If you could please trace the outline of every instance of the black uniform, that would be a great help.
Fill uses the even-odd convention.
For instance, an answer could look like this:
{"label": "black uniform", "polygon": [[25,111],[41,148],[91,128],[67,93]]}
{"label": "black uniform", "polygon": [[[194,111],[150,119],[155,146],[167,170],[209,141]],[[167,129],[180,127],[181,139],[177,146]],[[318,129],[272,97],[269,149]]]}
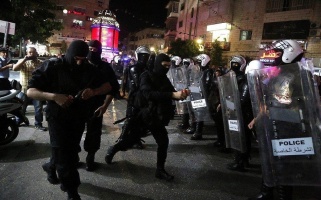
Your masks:
{"label": "black uniform", "polygon": [[69,107],[65,108],[61,107],[54,101],[47,101],[46,116],[49,126],[50,142],[52,149],[51,163],[45,169],[48,174],[48,181],[52,173],[56,173],[55,168],[57,169],[59,179],[61,183],[61,189],[68,192],[69,197],[79,198],[77,190],[80,183],[80,178],[77,169],[79,147],[79,143],[84,130],[86,121],[90,115],[90,109],[93,105],[93,99],[86,100],[82,100],[78,97],[85,88],[96,88],[105,83],[104,77],[89,64],[76,65],[75,56],[86,57],[88,50],[88,45],[82,41],[78,40],[71,43],[65,57],[61,60],[53,61],[47,60],[34,72],[29,84],[29,88],[36,88],[41,91],[59,94],[71,95],[75,97],[73,102]]}
{"label": "black uniform", "polygon": [[[103,116],[98,117],[94,117],[94,111],[103,104],[105,99],[106,95],[100,95],[96,97],[95,98],[95,99],[91,113],[91,116],[87,122],[87,131],[84,143],[84,147],[85,151],[94,153],[100,148],[100,144],[102,131],[102,124]],[[92,66],[98,69],[101,74],[105,77],[104,80],[110,83],[112,87],[112,91],[107,94],[108,95],[116,96],[118,93],[119,89],[119,85],[116,77],[114,72],[109,63],[102,61],[99,64]]]}
{"label": "black uniform", "polygon": [[[173,116],[172,107],[172,93],[176,91],[167,76],[168,69],[161,65],[162,61],[169,61],[169,57],[164,54],[160,54],[156,57],[153,72],[151,73],[147,71],[141,75],[140,89],[139,90],[140,94],[147,102],[138,102],[140,109],[141,107],[140,115],[144,124],[151,132],[158,145],[157,154],[157,166],[156,177],[159,178],[168,180],[168,181],[173,179],[173,177],[165,172],[164,167],[167,156],[167,152],[169,141],[168,137],[168,133],[165,127],[169,123]],[[138,97],[137,100],[141,100]]]}
{"label": "black uniform", "polygon": [[236,72],[236,77],[238,85],[238,90],[240,95],[240,99],[242,114],[244,125],[243,123],[245,134],[246,147],[247,151],[245,153],[241,153],[241,152],[235,150],[234,157],[234,162],[228,165],[228,169],[242,171],[246,170],[243,168],[249,166],[249,161],[251,149],[251,145],[252,131],[246,126],[250,123],[253,118],[253,114],[250,96],[246,75],[242,72],[238,70],[234,70],[235,74]]}
{"label": "black uniform", "polygon": [[146,133],[146,130],[144,126],[140,126],[141,122],[139,121],[138,116],[139,108],[135,104],[136,95],[138,91],[140,82],[140,77],[143,72],[146,71],[146,65],[142,62],[138,61],[135,65],[129,66],[126,72],[126,76],[129,83],[130,89],[127,101],[126,119],[122,127],[122,131],[120,136],[116,142],[117,143],[109,148],[105,159],[108,164],[112,163],[113,156],[119,151],[124,151],[131,147],[135,144],[138,144],[142,148],[140,140],[141,140],[142,133]]}

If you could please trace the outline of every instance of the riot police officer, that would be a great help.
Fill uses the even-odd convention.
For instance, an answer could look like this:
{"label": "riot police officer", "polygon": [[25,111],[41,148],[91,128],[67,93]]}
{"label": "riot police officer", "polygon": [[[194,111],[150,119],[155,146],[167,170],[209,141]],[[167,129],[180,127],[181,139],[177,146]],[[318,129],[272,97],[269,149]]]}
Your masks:
{"label": "riot police officer", "polygon": [[[196,100],[203,100],[206,102],[208,99],[209,90],[212,82],[213,74],[214,73],[212,69],[209,69],[209,65],[210,57],[205,54],[199,54],[196,58],[198,65],[193,67],[192,70],[190,80],[191,78],[190,87],[189,86],[191,93],[190,97],[192,102]],[[191,140],[198,140],[202,139],[202,135],[204,123],[205,120],[209,120],[210,118],[209,109],[205,106],[201,105],[196,108],[191,110],[191,115],[195,117],[192,123],[192,128],[195,128],[195,131],[191,137]]]}
{"label": "riot police officer", "polygon": [[[171,58],[171,65],[167,74],[167,76],[172,84],[176,90],[184,89],[188,86],[187,85],[183,88],[180,88],[182,86],[180,85],[176,85],[178,76],[178,72],[181,68],[180,69],[182,58],[178,56],[174,56],[172,57]],[[173,118],[175,114],[180,114],[180,112],[175,109],[177,109],[179,110],[181,104],[173,100],[172,102],[172,106]],[[177,86],[179,87],[178,89]]]}
{"label": "riot police officer", "polygon": [[236,150],[234,154],[234,161],[228,165],[227,169],[241,171],[245,171],[245,167],[249,165],[249,161],[251,148],[251,141],[252,133],[250,129],[246,125],[250,123],[253,118],[253,114],[250,96],[246,77],[244,73],[246,65],[246,59],[242,56],[236,55],[238,56],[233,56],[230,62],[230,69],[235,73],[237,82],[240,100],[240,104],[242,114],[243,122],[245,124],[241,124],[244,128],[244,135],[245,139],[246,151],[242,153]]}
{"label": "riot police officer", "polygon": [[105,161],[109,164],[111,164],[113,158],[116,153],[121,150],[126,150],[131,147],[135,144],[138,144],[140,148],[143,148],[141,141],[141,134],[147,132],[142,126],[138,126],[140,122],[137,119],[138,108],[136,108],[134,104],[137,91],[138,91],[140,82],[140,76],[143,72],[147,70],[147,63],[151,54],[150,49],[144,46],[139,46],[135,52],[137,61],[135,65],[129,66],[124,73],[124,75],[129,83],[129,93],[127,101],[126,119],[122,128],[122,131],[120,136],[117,140],[115,145],[109,147],[107,153],[105,157]]}
{"label": "riot police officer", "polygon": [[[186,131],[190,126],[189,122],[190,118],[188,106],[190,104],[184,103],[182,105],[182,121],[176,126],[180,129],[184,130],[185,134],[186,132]],[[183,65],[186,70],[186,74],[187,86],[189,86],[190,78],[191,66],[193,66],[193,62],[192,59],[188,58],[184,58],[182,62]],[[194,129],[193,132],[195,131]]]}
{"label": "riot police officer", "polygon": [[[276,186],[279,199],[286,200],[292,199],[292,187],[286,184],[316,184],[320,184],[320,173],[319,166],[316,166],[317,159],[310,151],[310,157],[305,154],[300,154],[300,148],[293,146],[293,152],[288,150],[286,155],[276,147],[272,147],[272,152],[270,151],[273,141],[280,141],[280,139],[288,139],[309,137],[314,140],[320,137],[320,130],[316,126],[316,122],[320,118],[318,101],[319,97],[315,94],[315,88],[310,88],[314,85],[311,72],[306,64],[301,61],[304,52],[298,42],[294,40],[281,40],[274,42],[266,48],[265,55],[271,55],[269,59],[262,60],[268,65],[274,66],[266,69],[258,75],[252,77],[248,75],[249,80],[260,80],[259,82],[253,81],[250,85],[251,87],[255,85],[262,89],[257,91],[253,90],[252,100],[257,107],[252,106],[256,112],[255,124],[259,142],[260,152],[263,161],[262,166],[263,178],[260,192],[257,196],[249,198],[249,200],[268,200],[273,199],[273,186]],[[309,101],[310,109],[304,106],[304,101]],[[320,145],[314,147],[318,150],[313,154],[319,154],[320,150]],[[264,105],[266,109],[262,110],[260,104]],[[293,120],[297,115],[299,120]],[[311,119],[306,119],[308,115]],[[249,126],[253,126],[252,122]],[[281,180],[284,184],[280,184]],[[301,95],[307,95],[306,97]]]}

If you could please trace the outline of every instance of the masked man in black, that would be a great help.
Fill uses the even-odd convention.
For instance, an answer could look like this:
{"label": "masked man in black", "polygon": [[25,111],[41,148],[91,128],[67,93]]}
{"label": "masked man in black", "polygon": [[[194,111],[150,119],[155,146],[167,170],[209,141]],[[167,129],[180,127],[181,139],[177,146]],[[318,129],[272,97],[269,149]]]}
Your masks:
{"label": "masked man in black", "polygon": [[167,126],[173,114],[172,109],[172,100],[184,100],[189,94],[189,92],[184,90],[176,92],[170,81],[166,75],[171,64],[169,56],[165,54],[156,55],[154,67],[152,72],[146,71],[141,74],[140,86],[134,102],[135,107],[139,109],[138,114],[138,121],[141,123],[135,126],[143,126],[150,130],[158,146],[157,153],[157,169],[155,175],[156,178],[171,181],[175,177],[165,172],[165,164],[167,156],[167,151],[169,142],[168,133],[165,126]]}
{"label": "masked man in black", "polygon": [[125,78],[129,83],[129,93],[127,101],[126,120],[124,123],[120,137],[117,140],[115,145],[109,147],[106,155],[105,160],[110,165],[115,154],[119,151],[124,151],[131,147],[135,144],[137,144],[139,148],[143,148],[141,141],[141,136],[148,131],[143,127],[139,125],[139,121],[137,117],[138,112],[138,108],[134,104],[137,92],[138,92],[140,83],[140,77],[143,72],[147,70],[147,63],[149,59],[151,53],[149,49],[145,46],[141,46],[136,49],[137,64],[128,67],[124,73]]}
{"label": "masked man in black", "polygon": [[[105,94],[111,90],[111,86],[100,73],[93,67],[85,62],[86,57],[88,53],[88,46],[84,41],[78,40],[74,40],[70,45],[64,58],[56,60],[46,60],[38,69],[33,72],[33,75],[29,82],[27,93],[28,97],[43,101],[47,101],[46,116],[49,126],[50,142],[52,149],[52,154],[49,163],[44,164],[43,168],[48,174],[47,180],[52,183],[57,183],[60,181],[62,190],[68,192],[68,199],[80,199],[78,192],[78,188],[80,184],[80,178],[77,170],[78,158],[78,153],[80,148],[79,143],[85,127],[85,122],[90,116],[90,112],[93,105],[93,96]],[[57,179],[56,171],[57,169],[59,180]]]}
{"label": "masked man in black", "polygon": [[94,171],[96,167],[94,162],[95,154],[100,147],[101,138],[102,130],[102,125],[103,115],[106,111],[109,105],[119,90],[119,85],[114,71],[109,63],[102,61],[101,57],[102,49],[102,44],[97,40],[92,40],[88,42],[89,48],[89,52],[87,58],[89,62],[105,76],[105,80],[109,82],[112,86],[112,90],[106,95],[101,95],[97,96],[92,109],[92,115],[87,122],[87,131],[84,143],[84,148],[88,153],[86,159],[86,171]]}

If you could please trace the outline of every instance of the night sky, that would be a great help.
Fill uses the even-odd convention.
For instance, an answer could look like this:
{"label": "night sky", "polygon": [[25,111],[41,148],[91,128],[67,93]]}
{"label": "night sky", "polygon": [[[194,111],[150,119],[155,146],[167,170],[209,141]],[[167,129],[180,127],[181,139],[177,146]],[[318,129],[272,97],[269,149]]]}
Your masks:
{"label": "night sky", "polygon": [[129,32],[134,32],[150,27],[161,28],[165,28],[165,22],[167,15],[167,9],[165,8],[169,1],[170,0],[111,0],[109,4],[109,9],[116,14],[117,20],[120,25],[120,37],[121,39],[127,36]]}

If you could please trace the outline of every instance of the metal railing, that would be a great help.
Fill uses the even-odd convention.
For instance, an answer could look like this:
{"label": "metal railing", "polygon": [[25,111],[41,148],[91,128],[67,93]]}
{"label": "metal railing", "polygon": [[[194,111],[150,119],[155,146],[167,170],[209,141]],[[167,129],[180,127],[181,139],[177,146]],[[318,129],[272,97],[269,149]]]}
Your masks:
{"label": "metal railing", "polygon": [[313,8],[314,4],[315,4],[315,0],[267,0],[266,8],[266,12],[268,13],[277,12],[288,11],[295,10],[308,9]]}

